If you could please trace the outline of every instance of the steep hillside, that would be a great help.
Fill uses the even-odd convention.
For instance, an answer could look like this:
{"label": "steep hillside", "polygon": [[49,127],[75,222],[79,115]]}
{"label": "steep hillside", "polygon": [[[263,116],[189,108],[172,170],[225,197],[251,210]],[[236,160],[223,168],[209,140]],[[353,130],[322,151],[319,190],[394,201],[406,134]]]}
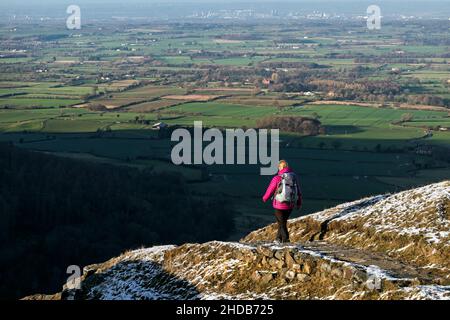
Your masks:
{"label": "steep hillside", "polygon": [[350,203],[291,221],[289,227],[292,234],[292,244],[278,245],[270,242],[274,237],[275,229],[274,225],[252,232],[239,243],[213,242],[202,244],[186,244],[178,247],[172,246],[156,247],[131,251],[104,263],[85,267],[80,290],[65,290],[54,296],[35,295],[26,299],[450,299],[449,244],[450,181],[440,183],[393,195],[378,196]]}

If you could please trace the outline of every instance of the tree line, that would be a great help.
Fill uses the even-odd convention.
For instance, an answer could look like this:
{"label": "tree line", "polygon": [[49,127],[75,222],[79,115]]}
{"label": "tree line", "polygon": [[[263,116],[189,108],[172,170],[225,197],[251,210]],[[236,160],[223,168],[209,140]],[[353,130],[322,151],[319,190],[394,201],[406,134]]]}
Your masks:
{"label": "tree line", "polygon": [[257,120],[256,124],[258,128],[263,129],[279,129],[285,132],[292,132],[299,133],[305,135],[311,136],[325,133],[325,128],[321,126],[321,122],[319,120],[310,118],[295,116],[279,116],[273,117],[267,117]]}

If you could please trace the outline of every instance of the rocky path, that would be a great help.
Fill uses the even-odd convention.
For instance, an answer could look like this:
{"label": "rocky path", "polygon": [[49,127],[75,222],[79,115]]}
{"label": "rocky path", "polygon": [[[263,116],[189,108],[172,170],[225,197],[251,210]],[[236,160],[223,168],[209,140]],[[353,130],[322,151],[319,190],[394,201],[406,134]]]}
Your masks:
{"label": "rocky path", "polygon": [[301,242],[285,244],[278,244],[271,242],[257,242],[245,245],[255,246],[256,249],[259,246],[282,249],[285,249],[307,253],[318,256],[331,261],[346,264],[350,264],[354,266],[375,271],[379,274],[392,280],[405,281],[409,282],[413,281],[422,284],[440,284],[439,275],[435,274],[429,270],[409,265],[383,254],[339,245],[331,244],[325,241],[313,241],[309,242]]}
{"label": "rocky path", "polygon": [[303,250],[308,250],[337,261],[345,262],[366,267],[377,267],[385,274],[398,279],[415,279],[422,284],[431,284],[436,283],[436,275],[434,275],[425,269],[412,266],[399,261],[392,258],[387,255],[340,245],[336,245],[328,243],[325,241],[312,241],[301,243],[291,244]]}

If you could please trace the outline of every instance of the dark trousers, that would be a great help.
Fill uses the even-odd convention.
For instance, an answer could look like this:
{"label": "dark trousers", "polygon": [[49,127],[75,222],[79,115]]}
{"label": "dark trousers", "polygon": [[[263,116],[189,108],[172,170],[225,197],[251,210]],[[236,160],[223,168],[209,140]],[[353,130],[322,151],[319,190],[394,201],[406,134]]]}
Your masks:
{"label": "dark trousers", "polygon": [[278,227],[277,240],[283,243],[289,242],[289,234],[287,226],[287,222],[291,213],[292,213],[292,210],[283,210],[275,209],[275,216],[277,220],[278,224]]}

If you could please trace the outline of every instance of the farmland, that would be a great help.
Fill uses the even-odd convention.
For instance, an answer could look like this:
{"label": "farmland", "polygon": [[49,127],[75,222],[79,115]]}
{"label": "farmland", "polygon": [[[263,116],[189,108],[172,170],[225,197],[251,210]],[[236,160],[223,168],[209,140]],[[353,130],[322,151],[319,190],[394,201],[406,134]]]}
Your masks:
{"label": "farmland", "polygon": [[[270,178],[259,176],[259,167],[250,165],[174,166],[170,159],[171,148],[170,131],[178,127],[192,127],[194,121],[202,121],[204,126],[220,128],[255,128],[259,119],[270,117],[293,116],[319,120],[324,129],[319,135],[311,136],[294,132],[282,132],[280,153],[300,175],[305,199],[303,210],[295,215],[309,213],[344,202],[370,195],[396,191],[449,178],[450,109],[449,21],[413,21],[402,23],[391,20],[382,30],[372,33],[350,22],[304,22],[298,21],[267,25],[255,23],[251,25],[189,23],[185,25],[165,23],[124,25],[119,31],[113,24],[88,25],[80,31],[71,31],[51,22],[25,26],[14,31],[7,25],[0,25],[0,51],[6,57],[0,57],[0,141],[11,142],[20,147],[77,160],[175,173],[185,178],[195,199],[223,199],[235,206],[237,227],[231,238],[237,239],[248,231],[271,222],[270,207],[261,203],[261,196]],[[165,122],[170,127],[167,133],[154,130],[153,124]],[[13,47],[22,50],[19,57],[11,58]]]}

